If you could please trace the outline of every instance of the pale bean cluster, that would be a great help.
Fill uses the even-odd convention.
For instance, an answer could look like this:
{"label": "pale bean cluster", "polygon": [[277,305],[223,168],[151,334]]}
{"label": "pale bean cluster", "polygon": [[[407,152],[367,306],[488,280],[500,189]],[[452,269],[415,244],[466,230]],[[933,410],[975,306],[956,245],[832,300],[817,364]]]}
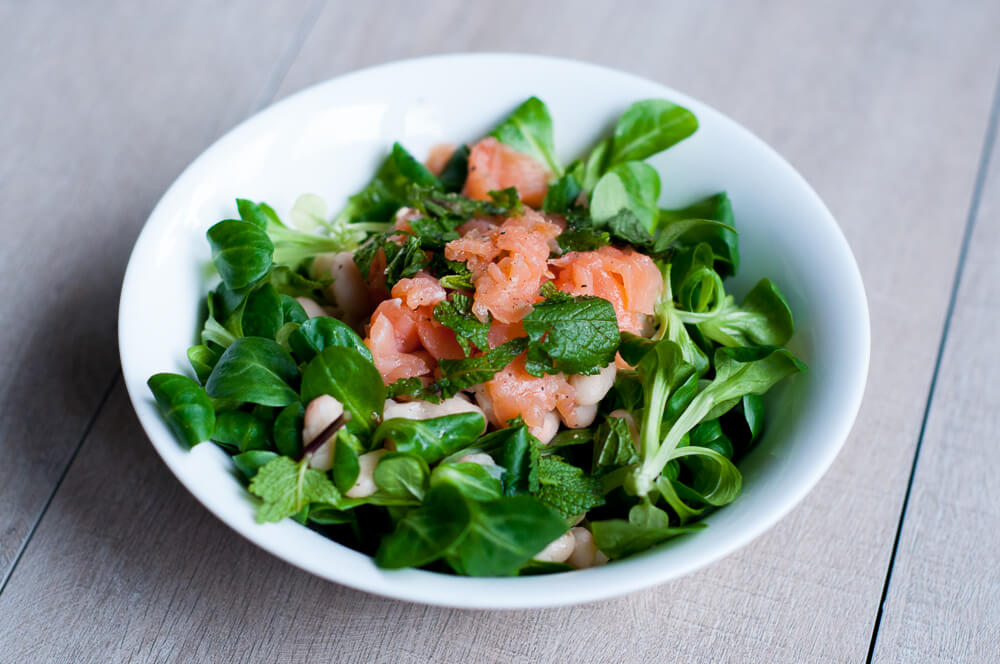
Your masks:
{"label": "pale bean cluster", "polygon": [[[556,434],[561,423],[572,429],[586,428],[592,424],[596,417],[599,403],[614,385],[617,372],[616,366],[612,363],[600,370],[597,374],[588,376],[580,375],[572,375],[567,379],[575,392],[575,399],[572,409],[568,414],[555,409],[545,414],[541,424],[530,428],[530,432],[543,444],[548,444]],[[476,402],[489,421],[496,422],[492,400],[483,385],[477,385],[473,389]]]}
{"label": "pale bean cluster", "polygon": [[582,569],[606,564],[609,560],[607,556],[596,547],[592,534],[589,530],[583,527],[576,526],[551,542],[540,552],[533,557],[536,561],[566,563],[578,569]]}
{"label": "pale bean cluster", "polygon": [[[456,396],[435,404],[426,401],[398,402],[390,399],[385,402],[383,420],[398,417],[419,420],[430,419],[465,412],[475,412],[485,416],[480,408],[462,396]],[[330,395],[321,395],[310,402],[305,410],[302,437],[303,445],[310,445],[332,423],[344,413],[343,404]],[[379,449],[359,455],[359,474],[354,486],[344,495],[354,498],[364,498],[376,492],[376,486],[373,479],[374,470],[380,459],[390,449]],[[334,459],[333,435],[312,453],[309,463],[311,467],[326,471],[332,467]],[[483,454],[473,454],[462,459],[487,466],[483,456],[492,464],[492,458]]]}
{"label": "pale bean cluster", "polygon": [[[329,395],[322,395],[310,401],[305,410],[302,434],[303,447],[309,445],[331,424],[344,413],[344,407],[340,401]],[[310,466],[319,470],[328,471],[332,467],[334,450],[333,443],[333,435],[328,440],[322,443],[313,453],[309,462]]]}
{"label": "pale bean cluster", "polygon": [[[329,395],[322,395],[312,400],[306,407],[303,424],[302,439],[304,446],[311,444],[325,429],[344,413],[344,408],[340,401]],[[384,448],[359,455],[359,474],[354,486],[344,494],[352,498],[362,498],[372,495],[377,490],[373,477],[375,467],[382,456],[388,452]],[[313,452],[309,460],[309,466],[326,472],[332,467],[334,458],[334,447],[333,442],[334,434]]]}
{"label": "pale bean cluster", "polygon": [[[595,547],[590,531],[582,527],[573,527],[548,545],[534,557],[538,561],[565,562],[579,569],[605,564],[609,559]],[[476,412],[486,417],[484,410],[463,396],[456,396],[435,404],[424,401],[398,402],[391,399],[386,400],[383,413],[383,419],[399,417],[420,420],[467,412]],[[322,395],[310,401],[305,410],[302,435],[303,445],[309,445],[332,423],[345,413],[341,402],[329,395]],[[344,494],[352,498],[364,498],[375,493],[374,471],[379,461],[389,450],[379,449],[359,455],[359,474],[353,487]],[[332,436],[312,452],[309,462],[311,467],[326,471],[332,467],[334,451]],[[596,400],[602,398],[615,378],[613,372],[607,389],[593,381],[582,383],[585,389],[579,391],[586,400],[592,400],[600,389],[605,389]],[[497,465],[492,457],[484,453],[472,453],[459,458],[458,462],[475,463],[485,467]],[[591,377],[574,376],[573,378],[602,378],[601,374]],[[612,415],[619,413],[631,418],[625,411],[615,411]],[[580,404],[581,407],[596,406],[596,401],[592,404]],[[553,426],[558,429],[558,418]]]}
{"label": "pale bean cluster", "polygon": [[[596,547],[591,531],[583,527],[575,526],[551,542],[540,552],[534,556],[535,560],[546,562],[564,562],[578,569],[582,569],[606,564],[609,560],[607,556]],[[474,453],[459,458],[456,462],[467,462],[476,463],[485,467],[497,465],[490,455],[483,453]],[[576,522],[582,521],[583,515]]]}
{"label": "pale bean cluster", "polygon": [[383,412],[383,420],[394,418],[403,418],[421,420],[436,418],[454,414],[470,412],[482,415],[487,419],[483,409],[474,404],[462,393],[453,397],[445,399],[436,404],[427,401],[417,400],[406,402],[400,402],[390,399],[386,400]]}
{"label": "pale bean cluster", "polygon": [[546,437],[536,435],[543,444],[550,442],[558,430],[560,419],[567,428],[574,429],[586,428],[592,424],[596,418],[599,403],[614,385],[617,373],[616,365],[612,363],[593,375],[572,375],[568,377],[569,384],[574,388],[575,394],[574,406],[569,412],[553,411],[556,418],[550,424],[547,419],[545,428],[542,432]]}

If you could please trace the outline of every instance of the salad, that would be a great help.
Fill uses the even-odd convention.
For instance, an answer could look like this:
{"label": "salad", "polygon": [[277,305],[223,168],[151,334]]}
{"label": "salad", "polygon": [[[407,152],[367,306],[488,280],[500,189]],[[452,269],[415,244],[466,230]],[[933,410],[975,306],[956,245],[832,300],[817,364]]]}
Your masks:
{"label": "salad", "polygon": [[613,129],[581,159],[564,166],[556,157],[551,117],[544,103],[532,97],[474,145],[436,146],[424,164],[396,143],[369,183],[334,216],[314,194],[300,197],[284,221],[267,204],[237,199],[238,218],[221,220],[206,232],[220,281],[207,297],[200,343],[187,350],[194,377],[161,372],[147,382],[169,426],[187,447],[210,440],[228,453],[257,503],[258,522],[294,520],[370,556],[383,568],[417,567],[478,577],[558,572],[604,564],[704,527],[703,516],[737,499],[743,482],[737,464],[762,433],[765,412],[760,395],[805,366],[783,347],[793,334],[793,315],[777,287],[764,277],[738,302],[723,283],[739,269],[738,235],[729,198],[722,192],[677,209],[660,209],[661,177],[645,160],[692,135],[699,125],[692,112],[662,99],[638,101],[626,110]]}

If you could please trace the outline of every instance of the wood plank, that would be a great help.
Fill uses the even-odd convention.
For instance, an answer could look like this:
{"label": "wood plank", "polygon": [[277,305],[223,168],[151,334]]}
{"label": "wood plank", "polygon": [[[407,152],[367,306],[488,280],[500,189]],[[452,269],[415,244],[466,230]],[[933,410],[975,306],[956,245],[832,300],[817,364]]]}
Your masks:
{"label": "wood plank", "polygon": [[333,659],[340,661],[616,661],[622,659],[695,662],[804,662],[861,661],[865,656],[919,427],[973,181],[993,83],[994,31],[1000,8],[991,3],[945,8],[936,3],[859,2],[831,6],[768,3],[663,5],[637,1],[595,6],[582,15],[580,3],[509,0],[502,7],[447,1],[432,3],[330,3],[281,88],[282,94],[339,72],[390,59],[453,49],[549,52],[592,60],[645,74],[701,97],[749,125],[799,167],[827,200],[855,248],[871,297],[874,347],[868,395],[853,436],[832,470],[805,502],[771,532],[734,556],[686,579],[616,600],[563,609],[498,613],[444,610],[389,601],[316,580],[252,548],[197,506],[151,454],[118,388],[0,599],[0,640],[12,657],[60,661]]}
{"label": "wood plank", "polygon": [[117,372],[116,309],[125,262],[137,233],[158,197],[182,168],[210,142],[273,95],[276,81],[286,68],[308,5],[272,2],[256,8],[235,4],[148,3],[144,8],[126,0],[95,3],[5,3],[0,10],[0,86],[4,103],[0,104],[0,205],[4,221],[0,257],[5,273],[0,288],[0,456],[0,585],[78,444],[86,426]]}
{"label": "wood plank", "polygon": [[1000,652],[1000,573],[997,556],[1000,551],[1000,493],[997,433],[1000,429],[1000,394],[997,390],[1000,356],[993,343],[1000,318],[1000,155],[1000,138],[994,136],[991,160],[971,238],[917,466],[874,655],[873,662],[993,662]]}

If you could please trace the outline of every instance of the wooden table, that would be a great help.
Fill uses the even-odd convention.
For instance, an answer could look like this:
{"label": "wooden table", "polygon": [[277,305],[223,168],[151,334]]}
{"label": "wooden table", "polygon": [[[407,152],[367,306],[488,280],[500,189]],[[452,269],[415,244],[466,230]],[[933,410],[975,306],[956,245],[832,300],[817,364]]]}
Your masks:
{"label": "wooden table", "polygon": [[[1000,2],[858,0],[841,3],[578,1],[296,2],[0,2],[0,314],[0,662],[216,661],[463,662],[1000,662],[1000,441],[1000,153],[997,144]],[[385,600],[319,580],[257,550],[206,512],[170,475],[141,432],[121,385],[116,348],[116,303],[128,253],[151,207],[185,164],[241,119],[308,84],[370,64],[432,53],[477,50],[522,51],[579,58],[631,71],[685,90],[735,117],[789,158],[828,202],[855,251],[870,298],[873,346],[868,391],[853,433],[833,467],[809,497],[775,528],[739,553],[684,579],[615,600],[562,609],[510,612],[445,610]]]}

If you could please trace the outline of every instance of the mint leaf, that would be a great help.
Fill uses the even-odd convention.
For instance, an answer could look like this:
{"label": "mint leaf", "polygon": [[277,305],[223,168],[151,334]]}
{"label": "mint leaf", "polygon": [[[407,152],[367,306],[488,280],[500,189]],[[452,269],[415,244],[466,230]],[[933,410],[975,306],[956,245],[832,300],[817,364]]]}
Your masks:
{"label": "mint leaf", "polygon": [[[439,219],[448,219],[458,224],[475,216],[509,216],[509,210],[493,201],[484,201],[473,199],[454,193],[445,193],[434,188],[418,187],[411,187],[408,192],[408,198],[407,205],[420,211],[423,215]],[[515,200],[519,204],[519,199]]]}
{"label": "mint leaf", "polygon": [[[394,230],[371,236],[368,241],[355,251],[353,259],[362,275],[367,279],[374,259],[380,249],[384,251],[386,259],[386,266],[383,271],[387,288],[391,288],[399,280],[413,276],[428,265],[430,261],[422,246],[420,238],[415,235]],[[390,238],[401,235],[408,236],[405,242],[400,243]]]}
{"label": "mint leaf", "polygon": [[256,518],[259,523],[279,521],[284,518],[296,514],[309,504],[313,502],[327,503],[336,506],[341,502],[341,496],[325,473],[308,467],[307,459],[297,462],[288,457],[281,456],[272,460],[262,467],[250,482],[249,491],[264,501],[259,507]]}
{"label": "mint leaf", "polygon": [[443,375],[428,391],[436,391],[446,398],[453,396],[459,391],[490,380],[528,347],[528,338],[521,337],[509,341],[481,355],[460,360],[439,360],[439,365]]}
{"label": "mint leaf", "polygon": [[421,246],[426,249],[442,249],[446,243],[459,238],[459,234],[455,230],[462,220],[456,219],[438,218],[427,216],[415,218],[410,221],[410,226],[413,232],[420,240]]}
{"label": "mint leaf", "polygon": [[557,239],[560,247],[563,252],[580,251],[593,251],[598,249],[611,243],[610,234],[606,231],[602,231],[591,229],[568,229],[559,235]]}
{"label": "mint leaf", "polygon": [[538,477],[539,487],[535,495],[541,501],[557,510],[563,517],[570,518],[585,513],[592,508],[604,504],[601,481],[596,478],[585,474],[582,469],[564,461],[556,456],[542,456],[538,461]]}
{"label": "mint leaf", "polygon": [[535,305],[535,309],[523,319],[524,328],[531,342],[527,371],[537,377],[543,373],[594,374],[597,370],[613,361],[620,339],[617,321],[614,309],[610,302],[601,298],[590,296],[571,297],[560,294]]}
{"label": "mint leaf", "polygon": [[399,245],[391,241],[382,246],[386,253],[387,264],[385,270],[386,284],[389,288],[401,279],[415,276],[421,270],[428,265],[429,259],[423,250],[420,239],[411,235],[404,244]]}
{"label": "mint leaf", "polygon": [[467,295],[457,293],[452,296],[451,301],[443,301],[436,305],[433,313],[435,320],[454,331],[456,338],[467,358],[474,347],[481,350],[489,350],[488,336],[491,320],[481,321],[471,312],[473,298]]}
{"label": "mint leaf", "polygon": [[421,379],[415,378],[401,378],[386,386],[386,393],[385,395],[387,399],[394,399],[399,396],[404,395],[409,395],[421,389],[423,385]]}
{"label": "mint leaf", "polygon": [[500,190],[492,190],[488,192],[490,197],[495,204],[507,211],[507,216],[518,217],[523,215],[523,205],[518,193],[516,187],[510,187]]}
{"label": "mint leaf", "polygon": [[541,285],[539,292],[542,297],[551,302],[561,302],[572,301],[574,296],[561,290],[552,282],[546,282]]}

